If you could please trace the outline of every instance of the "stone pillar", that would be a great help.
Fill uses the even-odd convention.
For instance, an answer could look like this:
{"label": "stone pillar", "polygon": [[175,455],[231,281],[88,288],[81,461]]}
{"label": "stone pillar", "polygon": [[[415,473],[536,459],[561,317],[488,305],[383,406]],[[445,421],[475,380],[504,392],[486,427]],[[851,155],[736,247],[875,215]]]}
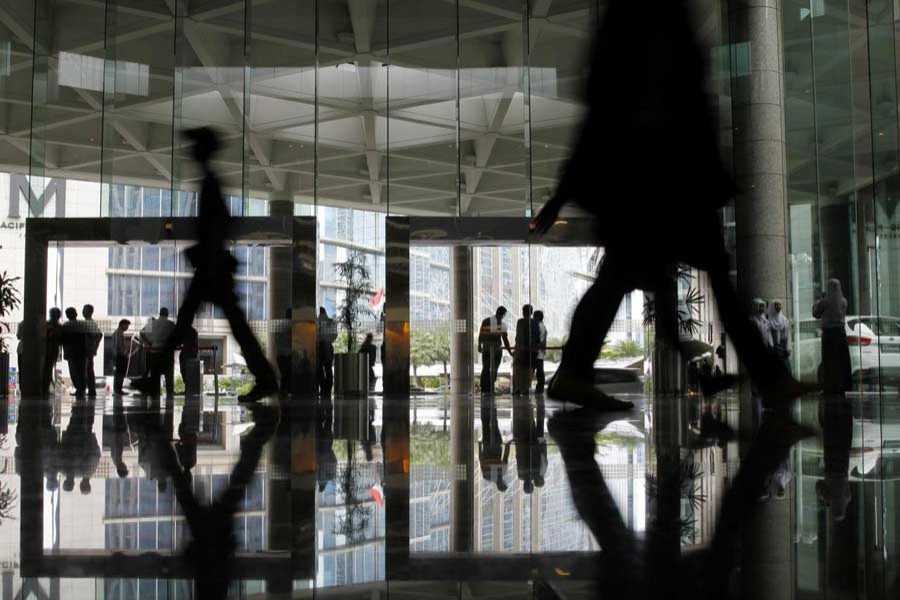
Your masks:
{"label": "stone pillar", "polygon": [[[738,294],[747,305],[753,297],[784,299],[786,307],[792,307],[788,283],[788,213],[786,197],[785,143],[783,93],[783,51],[781,41],[781,6],[779,0],[735,0],[732,4],[732,44],[749,46],[749,72],[736,69],[733,75],[733,128],[735,176],[739,191],[735,203],[736,247]],[[793,508],[792,487],[785,499],[763,501],[757,512],[743,523],[743,544],[741,577],[745,598],[790,599],[794,594],[792,559]],[[743,418],[752,413],[752,400],[747,397],[741,407],[741,439],[749,441],[756,429],[752,419]]]}
{"label": "stone pillar", "polygon": [[450,325],[451,363],[450,372],[451,395],[470,395],[474,388],[474,335],[475,337],[474,314],[473,263],[471,246],[453,246],[451,250],[451,320]]}
{"label": "stone pillar", "polygon": [[[282,322],[287,318],[286,313],[292,306],[292,246],[273,246],[269,248],[268,289],[268,320]],[[293,218],[294,206],[293,200],[289,198],[273,199],[269,200],[269,213],[271,217]],[[277,355],[276,342],[277,336],[268,335],[268,351],[270,360],[274,363]]]}
{"label": "stone pillar", "polygon": [[473,407],[474,369],[473,263],[471,246],[453,246],[451,250],[451,371],[451,465],[455,470],[451,490],[451,551],[462,552],[474,550],[474,413]]}

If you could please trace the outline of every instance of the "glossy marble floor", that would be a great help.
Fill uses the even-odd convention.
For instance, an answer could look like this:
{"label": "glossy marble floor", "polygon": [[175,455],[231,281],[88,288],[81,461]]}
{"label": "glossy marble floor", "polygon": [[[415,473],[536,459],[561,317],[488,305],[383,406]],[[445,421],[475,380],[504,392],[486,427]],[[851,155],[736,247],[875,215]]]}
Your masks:
{"label": "glossy marble floor", "polygon": [[9,398],[0,422],[0,599],[27,598],[387,598],[580,598],[613,597],[897,598],[900,538],[894,498],[900,488],[900,399],[871,393],[839,399],[807,398],[781,414],[755,410],[753,400],[735,395],[709,402],[696,397],[633,398],[637,408],[630,414],[596,415],[535,397],[371,399],[301,402],[272,400],[253,409],[208,398],[151,400],[128,396],[33,401]]}

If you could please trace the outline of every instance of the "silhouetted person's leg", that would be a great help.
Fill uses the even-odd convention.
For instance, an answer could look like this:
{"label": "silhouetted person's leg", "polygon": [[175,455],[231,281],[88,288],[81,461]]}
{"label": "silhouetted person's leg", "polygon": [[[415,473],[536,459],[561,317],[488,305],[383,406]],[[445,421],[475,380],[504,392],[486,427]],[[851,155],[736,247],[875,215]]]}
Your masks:
{"label": "silhouetted person's leg", "polygon": [[544,360],[537,360],[535,367],[536,384],[535,391],[538,393],[542,393],[544,389],[545,383]]}
{"label": "silhouetted person's leg", "polygon": [[165,388],[167,397],[171,397],[174,396],[174,357],[171,355],[164,355],[162,365],[162,373],[165,379]]}
{"label": "silhouetted person's leg", "polygon": [[240,347],[249,369],[256,379],[256,386],[262,386],[274,393],[277,389],[277,381],[274,371],[265,356],[257,339],[251,330],[244,314],[234,299],[228,299],[220,305],[228,321],[234,336]]}
{"label": "silhouetted person's leg", "polygon": [[633,407],[632,403],[618,401],[593,388],[593,365],[600,352],[606,336],[614,320],[624,295],[632,289],[627,272],[629,268],[617,254],[607,253],[596,280],[579,302],[572,319],[569,338],[563,350],[561,363],[548,389],[548,395],[553,398],[610,410],[626,410]]}
{"label": "silhouetted person's leg", "polygon": [[120,394],[123,390],[123,386],[128,364],[128,358],[125,356],[116,355],[115,369],[113,391]]}
{"label": "silhouetted person's leg", "polygon": [[96,396],[96,378],[94,368],[94,356],[87,356],[85,360],[85,381],[86,391],[88,396]]}

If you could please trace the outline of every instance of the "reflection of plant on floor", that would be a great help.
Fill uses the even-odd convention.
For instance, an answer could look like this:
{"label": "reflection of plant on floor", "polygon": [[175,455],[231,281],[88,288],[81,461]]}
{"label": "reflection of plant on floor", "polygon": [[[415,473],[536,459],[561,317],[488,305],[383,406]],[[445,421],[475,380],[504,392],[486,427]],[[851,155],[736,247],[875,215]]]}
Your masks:
{"label": "reflection of plant on floor", "polygon": [[5,519],[14,519],[13,515],[13,511],[16,505],[17,495],[16,491],[0,481],[0,524]]}
{"label": "reflection of plant on floor", "polygon": [[443,431],[428,423],[414,423],[410,424],[410,464],[443,466],[450,465],[450,431]]}
{"label": "reflection of plant on floor", "polygon": [[[702,493],[700,481],[704,474],[701,464],[691,462],[679,462],[676,475],[679,492],[678,500],[680,505],[687,501],[688,515],[680,515],[679,528],[681,542],[685,545],[695,543],[696,527],[695,513],[707,502],[707,496]],[[660,493],[660,479],[659,474],[646,474],[646,493],[649,501],[658,501]]]}
{"label": "reflection of plant on floor", "polygon": [[365,494],[365,486],[360,486],[354,466],[355,447],[353,441],[347,439],[346,443],[347,461],[339,478],[339,489],[343,498],[343,513],[336,512],[333,534],[345,536],[348,545],[354,544],[364,540],[372,517],[372,507],[365,505],[370,499]]}

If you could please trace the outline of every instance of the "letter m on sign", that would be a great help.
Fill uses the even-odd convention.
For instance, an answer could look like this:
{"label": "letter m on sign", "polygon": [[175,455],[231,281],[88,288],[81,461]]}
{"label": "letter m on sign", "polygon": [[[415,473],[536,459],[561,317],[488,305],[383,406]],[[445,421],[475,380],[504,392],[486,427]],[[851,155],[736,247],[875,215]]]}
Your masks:
{"label": "letter m on sign", "polygon": [[44,217],[44,211],[51,199],[56,198],[56,217],[65,217],[65,204],[66,188],[64,179],[56,178],[50,179],[40,195],[35,194],[26,176],[19,174],[10,174],[10,186],[8,218],[20,218],[20,205],[22,201],[26,201],[28,208],[28,217]]}

